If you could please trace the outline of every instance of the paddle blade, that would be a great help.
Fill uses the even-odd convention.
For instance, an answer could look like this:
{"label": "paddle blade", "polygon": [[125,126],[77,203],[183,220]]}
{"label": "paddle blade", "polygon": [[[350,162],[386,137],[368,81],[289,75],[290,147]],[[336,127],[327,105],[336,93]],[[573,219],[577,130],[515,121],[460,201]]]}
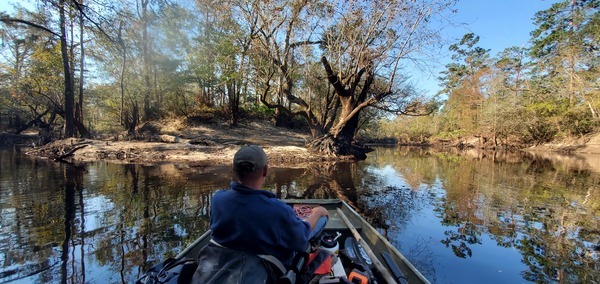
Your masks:
{"label": "paddle blade", "polygon": [[345,246],[346,256],[352,260],[355,263],[369,267],[373,264],[372,261],[368,255],[365,250],[358,242],[354,237],[347,237],[344,244]]}
{"label": "paddle blade", "polygon": [[361,264],[359,259],[358,258],[358,253],[355,245],[356,241],[353,237],[347,237],[344,243],[344,250],[346,257],[348,257],[353,263],[357,264]]}

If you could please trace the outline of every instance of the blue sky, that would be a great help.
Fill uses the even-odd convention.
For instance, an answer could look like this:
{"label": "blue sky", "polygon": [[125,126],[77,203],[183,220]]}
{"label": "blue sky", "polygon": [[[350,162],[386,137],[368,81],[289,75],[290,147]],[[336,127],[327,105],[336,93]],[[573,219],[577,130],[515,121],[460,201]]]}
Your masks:
{"label": "blue sky", "polygon": [[[443,36],[453,44],[465,34],[471,32],[481,37],[478,46],[490,50],[491,56],[495,56],[506,48],[513,46],[527,46],[530,38],[530,32],[536,28],[532,19],[536,12],[550,8],[552,4],[560,2],[556,0],[460,0],[456,6],[457,11],[452,20],[463,25],[446,29]],[[435,95],[440,89],[436,78],[450,60],[450,56],[447,52],[448,45],[442,49],[442,57],[434,70],[433,74],[415,71],[411,78],[418,88],[424,91],[429,95]]]}
{"label": "blue sky", "polygon": [[[513,46],[519,46],[528,45],[530,34],[535,28],[532,19],[536,12],[547,9],[553,4],[561,1],[555,0],[460,0],[456,6],[457,12],[452,19],[455,23],[463,23],[464,25],[448,28],[444,31],[443,36],[448,42],[453,43],[467,33],[472,32],[480,37],[479,46],[487,49],[491,49],[490,53],[493,57],[506,48]],[[411,80],[417,87],[428,95],[433,95],[438,92],[440,88],[436,79],[449,61],[450,56],[447,52],[447,45],[440,51],[441,55],[439,62],[432,63],[432,71],[424,72],[409,70],[412,74]],[[35,3],[33,0],[26,1],[0,0],[0,12],[9,10],[8,2],[29,3]]]}
{"label": "blue sky", "polygon": [[529,33],[535,29],[532,18],[536,12],[547,9],[553,4],[560,1],[540,0],[507,0],[497,1],[475,0],[463,0],[458,3],[457,20],[469,25],[465,28],[457,29],[452,32],[457,33],[461,36],[465,33],[470,31],[480,36],[480,46],[486,48],[490,48],[493,55],[508,47],[526,45],[530,37]]}

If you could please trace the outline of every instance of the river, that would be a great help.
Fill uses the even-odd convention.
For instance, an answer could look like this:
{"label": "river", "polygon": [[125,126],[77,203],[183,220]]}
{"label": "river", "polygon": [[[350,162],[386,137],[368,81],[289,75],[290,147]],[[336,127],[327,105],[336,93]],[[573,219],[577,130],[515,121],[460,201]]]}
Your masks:
{"label": "river", "polygon": [[[380,231],[433,283],[600,283],[600,157],[563,156],[552,154],[457,152],[440,152],[415,148],[377,147],[366,160],[356,163],[328,163],[308,168],[273,168],[265,186],[282,198],[344,198]],[[227,166],[193,167],[183,164],[167,164],[153,165],[98,162],[73,166],[24,156],[12,149],[0,150],[0,282],[31,283],[132,283],[152,264],[178,253],[207,229],[211,196],[217,188],[227,188],[232,173]]]}

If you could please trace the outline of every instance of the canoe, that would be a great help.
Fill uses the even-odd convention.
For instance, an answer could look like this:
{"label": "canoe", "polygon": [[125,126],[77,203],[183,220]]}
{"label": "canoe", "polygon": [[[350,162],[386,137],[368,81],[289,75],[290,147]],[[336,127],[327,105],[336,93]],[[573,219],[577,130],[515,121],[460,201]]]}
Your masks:
{"label": "canoe", "polygon": [[[389,283],[430,283],[394,246],[344,201],[337,199],[288,199],[283,201],[292,206],[308,205],[313,206],[320,205],[326,208],[329,212],[330,218],[324,230],[324,234],[335,234],[340,231],[341,236],[338,240],[340,252],[344,250],[344,240],[349,237],[354,237],[363,246],[370,256],[375,257],[372,261],[378,270],[382,270],[380,275],[386,275],[389,277],[384,279]],[[201,236],[193,243],[180,253],[177,257],[187,257],[196,258],[200,250],[210,242],[210,230]],[[398,273],[392,266],[394,266],[401,271],[403,279],[397,277]],[[346,271],[348,266],[342,262]],[[390,277],[395,280],[390,280]]]}

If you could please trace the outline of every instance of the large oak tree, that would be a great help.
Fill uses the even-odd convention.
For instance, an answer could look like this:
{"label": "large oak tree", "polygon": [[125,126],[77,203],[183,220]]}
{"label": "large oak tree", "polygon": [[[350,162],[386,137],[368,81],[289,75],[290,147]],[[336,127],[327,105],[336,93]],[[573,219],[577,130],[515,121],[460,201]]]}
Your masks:
{"label": "large oak tree", "polygon": [[[245,13],[243,26],[254,26],[258,32],[255,36],[255,53],[261,57],[256,60],[257,74],[263,74],[257,79],[263,81],[261,101],[266,105],[277,110],[279,115],[287,119],[294,116],[302,116],[308,121],[314,140],[310,147],[323,153],[364,158],[364,149],[353,144],[362,112],[369,106],[398,114],[420,114],[429,112],[432,104],[421,98],[406,83],[407,75],[402,73],[405,65],[439,40],[437,31],[428,25],[442,12],[449,8],[454,1],[348,1],[341,3],[333,1],[256,1],[249,4],[238,3]],[[320,71],[315,67],[320,64]]]}

